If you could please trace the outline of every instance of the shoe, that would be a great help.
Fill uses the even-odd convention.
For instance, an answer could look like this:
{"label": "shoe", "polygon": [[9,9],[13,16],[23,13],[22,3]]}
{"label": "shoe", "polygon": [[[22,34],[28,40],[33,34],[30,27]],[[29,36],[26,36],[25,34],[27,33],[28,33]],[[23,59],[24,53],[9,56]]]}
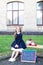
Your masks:
{"label": "shoe", "polygon": [[11,58],[7,61],[11,61],[13,59]]}
{"label": "shoe", "polygon": [[17,60],[14,58],[10,61],[13,62]]}
{"label": "shoe", "polygon": [[16,59],[14,58],[10,58],[9,61],[12,62],[16,61]]}

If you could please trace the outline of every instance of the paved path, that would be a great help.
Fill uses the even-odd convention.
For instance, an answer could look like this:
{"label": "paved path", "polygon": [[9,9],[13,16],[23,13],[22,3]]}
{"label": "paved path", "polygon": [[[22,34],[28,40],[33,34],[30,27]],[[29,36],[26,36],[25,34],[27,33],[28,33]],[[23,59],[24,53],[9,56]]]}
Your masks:
{"label": "paved path", "polygon": [[34,64],[35,63],[30,63],[22,62],[20,61],[20,57],[18,57],[16,61],[12,63],[7,60],[9,59],[3,60],[0,61],[0,65],[43,65],[43,58],[38,58],[36,63]]}

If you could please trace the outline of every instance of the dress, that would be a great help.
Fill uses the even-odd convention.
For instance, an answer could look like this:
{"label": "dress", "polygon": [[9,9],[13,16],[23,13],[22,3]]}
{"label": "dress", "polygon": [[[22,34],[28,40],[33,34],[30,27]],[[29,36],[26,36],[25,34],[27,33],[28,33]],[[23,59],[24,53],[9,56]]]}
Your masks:
{"label": "dress", "polygon": [[11,45],[11,47],[15,48],[16,43],[18,45],[18,49],[22,48],[25,49],[26,47],[26,46],[22,38],[22,33],[18,33],[20,34],[17,34],[17,36]]}

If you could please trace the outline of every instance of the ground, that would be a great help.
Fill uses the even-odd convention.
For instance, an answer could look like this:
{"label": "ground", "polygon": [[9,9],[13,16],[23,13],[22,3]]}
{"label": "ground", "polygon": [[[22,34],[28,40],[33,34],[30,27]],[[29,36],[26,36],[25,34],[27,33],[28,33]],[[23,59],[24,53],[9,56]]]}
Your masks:
{"label": "ground", "polygon": [[43,58],[38,58],[36,63],[34,63],[22,62],[21,63],[20,58],[19,56],[15,62],[13,62],[13,63],[8,61],[8,59],[0,61],[0,65],[43,65]]}

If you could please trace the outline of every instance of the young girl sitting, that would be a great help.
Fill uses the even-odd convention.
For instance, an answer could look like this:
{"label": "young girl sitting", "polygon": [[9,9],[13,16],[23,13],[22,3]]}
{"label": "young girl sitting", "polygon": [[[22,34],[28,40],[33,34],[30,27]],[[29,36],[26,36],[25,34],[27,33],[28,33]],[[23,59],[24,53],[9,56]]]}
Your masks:
{"label": "young girl sitting", "polygon": [[12,62],[16,60],[16,58],[21,51],[22,53],[22,50],[26,48],[26,46],[22,38],[21,28],[18,26],[15,33],[14,32],[15,39],[11,45],[11,50],[13,50],[11,57],[11,58],[8,60]]}

